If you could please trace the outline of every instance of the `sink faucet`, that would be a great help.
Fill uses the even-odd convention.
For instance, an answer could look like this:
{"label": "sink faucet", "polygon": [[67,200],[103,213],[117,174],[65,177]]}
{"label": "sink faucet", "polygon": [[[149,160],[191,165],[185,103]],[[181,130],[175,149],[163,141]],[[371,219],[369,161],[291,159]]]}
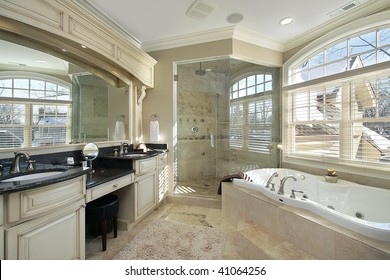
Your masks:
{"label": "sink faucet", "polygon": [[122,142],[120,146],[119,156],[120,155],[125,155],[123,154],[127,153],[128,147],[129,149],[129,144],[125,142]]}
{"label": "sink faucet", "polygon": [[270,177],[268,180],[266,185],[265,188],[269,188],[271,185],[271,191],[274,191],[275,190],[274,187],[275,184],[270,182],[272,181],[274,177],[278,177],[280,175],[276,172],[274,172]]}
{"label": "sink faucet", "polygon": [[19,173],[20,171],[20,157],[24,157],[27,161],[28,159],[29,161],[30,157],[26,152],[15,152],[15,153],[11,170],[10,169],[10,173]]}
{"label": "sink faucet", "polygon": [[282,195],[284,194],[284,187],[286,180],[289,180],[287,179],[291,178],[295,181],[297,181],[296,177],[292,175],[287,175],[289,176],[285,176],[280,182],[280,186],[278,191],[277,194]]}

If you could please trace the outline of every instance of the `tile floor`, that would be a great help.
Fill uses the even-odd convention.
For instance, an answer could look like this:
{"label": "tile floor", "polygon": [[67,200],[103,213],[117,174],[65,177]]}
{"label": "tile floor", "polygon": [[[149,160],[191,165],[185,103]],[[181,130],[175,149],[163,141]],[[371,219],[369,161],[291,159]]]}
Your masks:
{"label": "tile floor", "polygon": [[203,207],[199,206],[191,206],[179,204],[168,203],[164,203],[154,211],[143,219],[130,231],[124,231],[118,230],[118,238],[113,238],[113,231],[107,235],[107,250],[103,253],[102,248],[101,236],[94,238],[91,236],[87,236],[86,243],[86,260],[109,260],[118,253],[120,249],[131,241],[137,233],[147,226],[150,222],[156,219],[162,219],[177,222],[189,224],[212,226],[212,227],[223,230],[227,233],[227,237],[224,250],[223,259],[241,259],[237,252],[237,233],[236,229],[223,218],[221,209]]}
{"label": "tile floor", "polygon": [[183,181],[178,182],[176,187],[175,194],[182,195],[193,195],[201,197],[207,197],[216,198],[221,196],[219,194],[218,196],[218,191],[219,185],[221,178],[204,178],[200,179]]}

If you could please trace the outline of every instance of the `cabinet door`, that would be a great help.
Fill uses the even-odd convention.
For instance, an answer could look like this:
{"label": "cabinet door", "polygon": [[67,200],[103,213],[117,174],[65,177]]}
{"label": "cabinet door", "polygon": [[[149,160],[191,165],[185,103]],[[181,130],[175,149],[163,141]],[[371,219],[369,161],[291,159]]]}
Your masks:
{"label": "cabinet door", "polygon": [[136,202],[135,200],[136,213],[135,218],[136,220],[140,218],[144,215],[150,210],[154,208],[156,204],[156,189],[157,179],[156,172],[152,172],[138,177],[135,180],[135,194]]}
{"label": "cabinet door", "polygon": [[83,205],[83,199],[63,209],[41,217],[18,225],[5,230],[6,250],[6,259],[57,260],[85,259],[85,209]]}

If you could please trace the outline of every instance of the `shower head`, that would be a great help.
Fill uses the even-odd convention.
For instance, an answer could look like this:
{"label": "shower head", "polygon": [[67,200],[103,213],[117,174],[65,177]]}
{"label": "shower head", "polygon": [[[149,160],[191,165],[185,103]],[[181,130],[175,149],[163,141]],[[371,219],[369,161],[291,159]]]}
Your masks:
{"label": "shower head", "polygon": [[199,70],[196,70],[195,73],[196,75],[201,76],[202,76],[206,74],[206,71],[204,70],[202,70],[201,65],[202,67],[202,63],[200,61],[200,66]]}

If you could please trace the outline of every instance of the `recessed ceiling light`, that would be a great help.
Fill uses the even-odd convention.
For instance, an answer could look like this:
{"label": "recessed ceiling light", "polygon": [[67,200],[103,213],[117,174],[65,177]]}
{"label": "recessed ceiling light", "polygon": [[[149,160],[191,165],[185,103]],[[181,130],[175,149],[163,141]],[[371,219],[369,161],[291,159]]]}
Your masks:
{"label": "recessed ceiling light", "polygon": [[227,16],[226,20],[228,23],[235,24],[241,22],[243,19],[243,15],[239,13],[233,13],[228,16]]}
{"label": "recessed ceiling light", "polygon": [[292,17],[288,17],[286,18],[285,18],[281,20],[280,20],[279,24],[283,26],[286,25],[288,25],[294,22],[294,19]]}

